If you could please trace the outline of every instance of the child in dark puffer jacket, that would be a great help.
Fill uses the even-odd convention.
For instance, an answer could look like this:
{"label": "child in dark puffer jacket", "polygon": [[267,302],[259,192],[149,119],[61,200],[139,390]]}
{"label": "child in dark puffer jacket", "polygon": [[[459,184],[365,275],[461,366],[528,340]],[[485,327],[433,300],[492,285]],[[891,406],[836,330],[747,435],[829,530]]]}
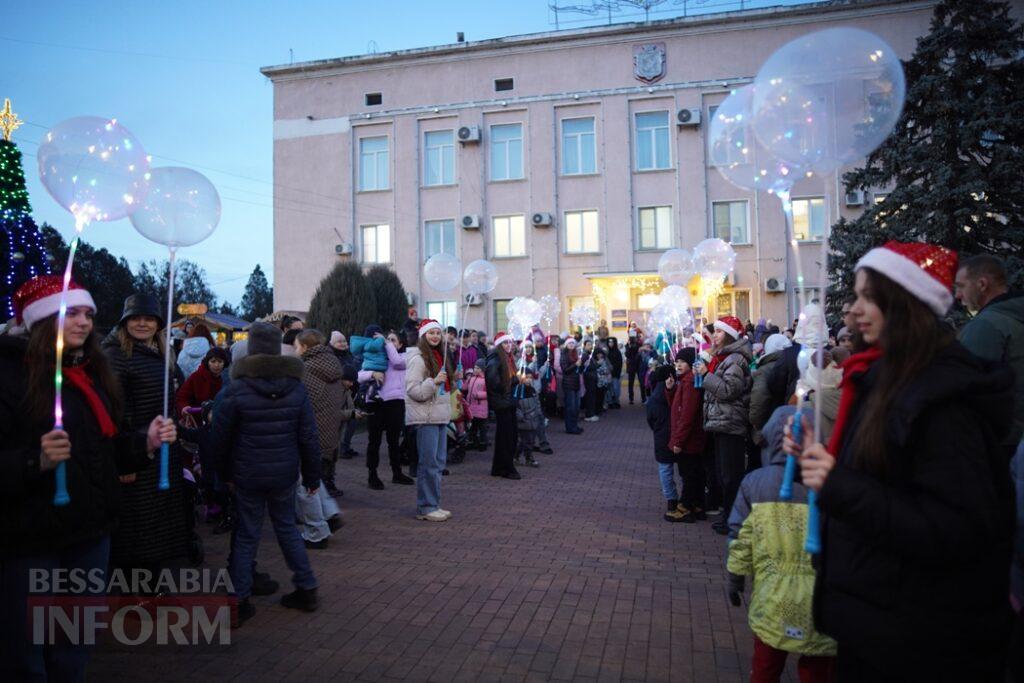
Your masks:
{"label": "child in dark puffer jacket", "polygon": [[539,397],[533,385],[534,374],[529,370],[525,370],[525,378],[520,382],[516,402],[516,411],[519,451],[516,457],[517,464],[522,464],[523,459],[531,468],[540,466],[533,454],[534,447],[537,441],[537,433],[544,419]]}

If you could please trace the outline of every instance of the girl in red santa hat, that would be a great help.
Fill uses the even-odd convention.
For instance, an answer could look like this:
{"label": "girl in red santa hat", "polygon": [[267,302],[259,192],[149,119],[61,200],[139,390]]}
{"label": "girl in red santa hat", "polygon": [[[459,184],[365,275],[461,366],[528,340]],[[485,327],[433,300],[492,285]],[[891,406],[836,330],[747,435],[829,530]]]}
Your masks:
{"label": "girl in red santa hat", "polygon": [[[41,644],[30,640],[28,608],[30,573],[43,572],[51,580],[56,572],[76,569],[90,577],[88,590],[101,594],[110,553],[110,535],[118,516],[120,477],[150,466],[159,444],[177,440],[173,421],[156,416],[144,432],[128,433],[119,430],[122,407],[117,383],[94,328],[95,305],[89,292],[71,280],[67,293],[64,338],[61,429],[54,427],[54,380],[58,313],[63,279],[55,274],[35,278],[20,286],[13,299],[18,325],[0,337],[0,496],[4,501],[0,513],[0,582],[4,592],[0,613],[0,681],[45,678],[52,680],[83,680],[89,648],[69,643]],[[63,506],[54,506],[55,470],[63,462],[70,501]]]}
{"label": "girl in red santa hat", "polygon": [[829,444],[813,443],[812,426],[805,415],[802,444],[794,443],[787,428],[786,451],[799,456],[803,483],[819,494],[822,545],[815,594],[815,625],[838,641],[838,673],[841,680],[1003,681],[1010,614],[1007,599],[1013,527],[1013,496],[1006,459],[1000,456],[999,440],[1011,423],[1013,379],[1007,369],[966,352],[941,319],[953,303],[951,289],[957,268],[957,253],[930,244],[890,242],[865,254],[856,267],[854,315],[859,336],[868,349],[845,360],[839,411]]}
{"label": "girl in red santa hat", "polygon": [[513,389],[518,382],[514,356],[515,338],[507,332],[499,332],[495,337],[495,348],[488,354],[485,374],[488,394],[488,407],[495,412],[496,428],[494,441],[495,449],[492,461],[491,475],[519,481],[521,476],[515,467],[514,458],[518,448],[518,434]]}

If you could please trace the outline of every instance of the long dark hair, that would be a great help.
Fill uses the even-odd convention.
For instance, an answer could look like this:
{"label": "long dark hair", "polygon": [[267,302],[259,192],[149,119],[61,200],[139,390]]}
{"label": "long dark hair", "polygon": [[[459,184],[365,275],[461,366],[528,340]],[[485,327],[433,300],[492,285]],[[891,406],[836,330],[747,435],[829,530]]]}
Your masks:
{"label": "long dark hair", "polygon": [[884,315],[885,321],[878,343],[883,353],[878,370],[879,381],[867,399],[858,428],[854,435],[854,463],[858,468],[883,478],[890,473],[890,460],[886,444],[887,416],[900,393],[927,368],[939,352],[954,340],[951,331],[944,327],[931,309],[901,286],[877,271],[865,267],[866,283],[869,295]]}
{"label": "long dark hair", "polygon": [[[54,315],[36,323],[29,334],[25,360],[28,370],[28,390],[26,400],[28,414],[33,421],[44,421],[52,418],[54,406],[54,372],[56,357],[56,315]],[[122,404],[120,386],[107,358],[100,346],[100,337],[94,330],[88,336],[83,346],[83,351],[88,361],[88,372],[109,400],[112,419],[116,425],[120,423]],[[69,359],[66,352],[63,359]]]}
{"label": "long dark hair", "polygon": [[495,349],[499,362],[503,388],[506,392],[511,390],[513,374],[512,368],[514,363],[511,356],[505,350],[503,343],[496,346]]}
{"label": "long dark hair", "polygon": [[[433,353],[435,349],[444,356],[444,342],[443,337],[435,348],[428,341],[425,335],[421,335],[418,340],[417,345],[425,364],[428,377],[436,377],[440,371],[440,367]],[[453,380],[455,372],[449,355],[447,358],[443,358],[445,366],[445,371]]]}

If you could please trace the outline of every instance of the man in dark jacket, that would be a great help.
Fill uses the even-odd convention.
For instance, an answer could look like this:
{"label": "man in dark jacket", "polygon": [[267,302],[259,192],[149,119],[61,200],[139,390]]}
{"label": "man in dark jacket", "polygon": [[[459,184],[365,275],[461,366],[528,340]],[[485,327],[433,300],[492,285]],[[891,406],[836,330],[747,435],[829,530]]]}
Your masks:
{"label": "man in dark jacket", "polygon": [[296,591],[281,598],[283,606],[309,611],[317,609],[316,581],[302,538],[296,526],[296,478],[301,469],[302,484],[311,495],[320,486],[320,450],[313,409],[302,382],[303,364],[299,358],[280,356],[282,332],[270,324],[256,322],[249,330],[248,347],[249,355],[232,366],[232,382],[225,390],[214,417],[211,449],[224,480],[234,485],[237,513],[229,571],[239,603],[239,622],[252,616],[255,610],[249,600],[253,581],[252,568],[258,546],[264,508],[268,508],[279,546],[293,575]]}
{"label": "man in dark jacket", "polygon": [[612,382],[608,389],[608,408],[620,408],[621,378],[624,361],[623,355],[619,347],[617,338],[611,336],[607,338],[607,344],[608,348],[607,357],[611,367]]}
{"label": "man in dark jacket", "polygon": [[[640,343],[637,337],[631,335],[627,343],[624,354],[628,381],[627,380],[629,402],[632,406],[634,402],[634,382],[640,372]],[[641,395],[644,391],[643,382],[641,379]]]}

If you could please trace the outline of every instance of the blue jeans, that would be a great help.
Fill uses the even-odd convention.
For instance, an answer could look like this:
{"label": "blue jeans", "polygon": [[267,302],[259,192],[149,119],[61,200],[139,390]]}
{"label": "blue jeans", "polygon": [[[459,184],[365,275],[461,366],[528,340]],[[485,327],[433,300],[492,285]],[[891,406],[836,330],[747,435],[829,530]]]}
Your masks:
{"label": "blue jeans", "polygon": [[420,424],[416,431],[416,440],[419,459],[416,484],[418,513],[424,515],[439,509],[440,503],[442,472],[446,465],[447,452],[446,425],[432,424]]}
{"label": "blue jeans", "polygon": [[329,538],[331,534],[327,520],[341,513],[339,507],[326,491],[326,487],[321,485],[315,494],[309,495],[300,483],[296,492],[297,517],[302,526],[301,534],[304,540],[316,542]]}
{"label": "blue jeans", "polygon": [[351,443],[354,433],[356,425],[356,420],[353,418],[346,421],[343,432],[340,451],[343,454],[351,449]]}
{"label": "blue jeans", "polygon": [[619,378],[612,378],[611,384],[607,387],[605,404],[608,406],[619,404],[621,395],[621,377]]}
{"label": "blue jeans", "polygon": [[678,501],[678,493],[676,485],[674,471],[676,466],[672,463],[658,463],[659,475],[664,496],[667,501]]}
{"label": "blue jeans", "polygon": [[[100,539],[73,545],[56,552],[25,557],[17,557],[0,560],[0,680],[11,681],[31,680],[70,681],[83,681],[91,647],[60,642],[51,645],[33,644],[30,630],[27,600],[29,595],[31,569],[47,569],[47,579],[53,579],[53,570],[57,569],[99,571],[104,585],[107,579],[106,572],[110,554],[110,536],[105,536]],[[86,590],[76,595],[103,595],[105,590],[98,593],[91,591],[91,581],[87,581]]]}
{"label": "blue jeans", "polygon": [[268,510],[278,543],[287,565],[293,571],[293,582],[298,588],[311,589],[318,587],[301,535],[296,525],[296,486],[294,485],[272,491],[250,490],[235,488],[236,523],[233,535],[229,573],[237,598],[241,601],[250,597],[253,577],[253,565],[258,547],[265,509]]}
{"label": "blue jeans", "polygon": [[564,404],[565,430],[569,433],[579,431],[578,419],[580,406],[580,392],[577,390],[564,389]]}

